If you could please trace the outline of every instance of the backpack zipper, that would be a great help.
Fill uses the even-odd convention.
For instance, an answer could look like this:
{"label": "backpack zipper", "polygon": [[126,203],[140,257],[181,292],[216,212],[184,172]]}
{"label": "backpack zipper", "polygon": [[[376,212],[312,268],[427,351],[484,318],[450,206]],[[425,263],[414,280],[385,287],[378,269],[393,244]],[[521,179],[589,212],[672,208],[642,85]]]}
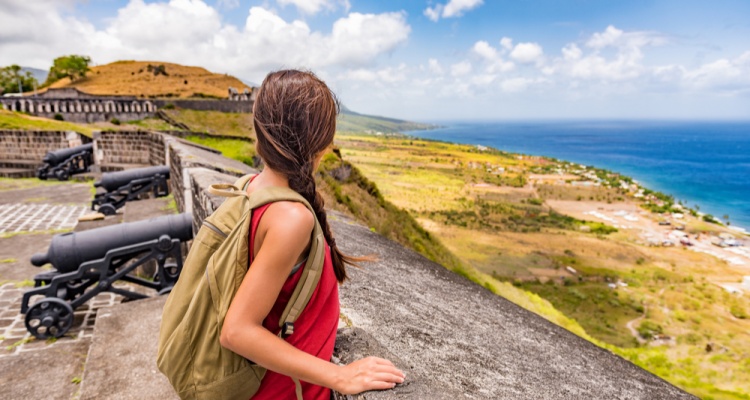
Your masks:
{"label": "backpack zipper", "polygon": [[204,220],[203,222],[204,226],[205,226],[219,234],[223,237],[226,238],[228,237],[228,234],[225,233],[218,228],[214,225]]}

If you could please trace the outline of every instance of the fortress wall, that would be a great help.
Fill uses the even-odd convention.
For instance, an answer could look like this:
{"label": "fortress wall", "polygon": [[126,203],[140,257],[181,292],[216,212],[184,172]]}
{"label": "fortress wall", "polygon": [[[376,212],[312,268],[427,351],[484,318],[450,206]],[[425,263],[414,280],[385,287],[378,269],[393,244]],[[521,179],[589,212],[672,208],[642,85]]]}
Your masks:
{"label": "fortress wall", "polygon": [[[115,164],[132,164],[151,165],[152,160],[151,151],[159,151],[159,146],[154,146],[153,136],[158,134],[145,131],[101,131],[94,133],[95,148],[96,154],[97,164],[105,166]],[[164,163],[161,160],[157,165]]]}
{"label": "fortress wall", "polygon": [[170,190],[181,212],[192,212],[197,227],[206,215],[206,208],[202,207],[209,195],[203,192],[194,192],[194,185],[195,179],[190,172],[197,169],[223,174],[229,177],[221,182],[230,183],[240,176],[257,171],[242,163],[222,156],[219,152],[187,141],[179,138],[163,135],[168,154],[170,169]]}
{"label": "fortress wall", "polygon": [[62,94],[55,92],[54,96],[48,97],[41,96],[37,97],[5,98],[0,98],[0,107],[12,111],[26,112],[40,117],[53,118],[58,115],[67,121],[86,123],[109,121],[113,119],[124,121],[143,119],[154,115],[156,111],[156,106],[153,101],[132,98],[97,96],[80,96],[61,98]]}
{"label": "fortress wall", "polygon": [[38,131],[16,130],[0,130],[0,160],[5,161],[32,161],[38,163],[41,167],[43,158],[47,152],[75,146],[90,142],[90,139],[75,132],[57,131]]}

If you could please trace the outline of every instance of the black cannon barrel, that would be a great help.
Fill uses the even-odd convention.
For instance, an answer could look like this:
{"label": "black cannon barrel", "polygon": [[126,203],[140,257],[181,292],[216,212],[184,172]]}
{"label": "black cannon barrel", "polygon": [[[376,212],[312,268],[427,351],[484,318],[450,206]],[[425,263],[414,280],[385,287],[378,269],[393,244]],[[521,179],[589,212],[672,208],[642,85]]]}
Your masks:
{"label": "black cannon barrel", "polygon": [[100,181],[95,183],[95,187],[102,187],[108,191],[114,191],[134,180],[152,177],[156,175],[164,175],[168,180],[170,170],[168,166],[162,165],[163,166],[158,166],[139,168],[115,172],[104,173]]}
{"label": "black cannon barrel", "polygon": [[82,263],[103,258],[109,250],[154,240],[165,234],[183,241],[187,241],[193,239],[192,216],[189,212],[181,214],[164,216],[130,223],[123,223],[85,231],[60,234],[54,236],[46,254],[35,254],[31,259],[31,263],[36,266],[41,266],[50,262],[59,272],[68,272],[76,270]]}
{"label": "black cannon barrel", "polygon": [[93,143],[83,145],[70,148],[66,148],[48,152],[43,158],[43,162],[51,165],[55,166],[61,163],[70,157],[77,153],[84,152],[93,152]]}

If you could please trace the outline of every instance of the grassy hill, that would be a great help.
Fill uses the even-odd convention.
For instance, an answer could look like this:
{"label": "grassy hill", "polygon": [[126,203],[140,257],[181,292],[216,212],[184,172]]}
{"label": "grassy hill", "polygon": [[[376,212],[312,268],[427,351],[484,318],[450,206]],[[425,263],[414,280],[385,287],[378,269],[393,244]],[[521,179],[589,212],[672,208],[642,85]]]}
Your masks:
{"label": "grassy hill", "polygon": [[342,132],[348,132],[361,133],[368,132],[373,133],[377,132],[386,133],[393,133],[414,130],[422,130],[433,129],[439,126],[434,125],[384,117],[361,114],[350,110],[342,105],[337,122],[337,131]]}
{"label": "grassy hill", "polygon": [[[193,97],[203,97],[226,98],[228,88],[233,87],[241,91],[248,87],[238,79],[230,75],[213,73],[201,67],[194,67],[156,61],[118,61],[109,64],[92,67],[86,78],[73,82],[66,78],[51,84],[52,88],[73,87],[87,93],[101,95],[130,95],[142,97],[178,97],[182,98]],[[164,74],[154,72],[155,68],[163,65]]]}
{"label": "grassy hill", "polygon": [[78,124],[44,118],[30,116],[21,113],[8,111],[0,109],[0,129],[42,130],[49,130],[72,131],[78,132],[87,136],[91,137],[96,127],[85,124]]}

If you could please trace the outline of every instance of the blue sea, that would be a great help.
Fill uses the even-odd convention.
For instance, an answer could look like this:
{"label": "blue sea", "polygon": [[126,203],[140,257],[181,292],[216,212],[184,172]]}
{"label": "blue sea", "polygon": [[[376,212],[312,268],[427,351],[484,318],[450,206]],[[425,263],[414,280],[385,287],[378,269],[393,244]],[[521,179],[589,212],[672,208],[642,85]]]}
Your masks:
{"label": "blue sea", "polygon": [[451,142],[484,145],[511,152],[546,156],[611,170],[634,178],[647,188],[669,194],[691,206],[699,205],[701,211],[720,218],[728,214],[730,224],[750,230],[750,122],[588,121],[546,121],[540,122],[444,123],[446,127],[428,131],[411,131],[405,133],[413,136]]}

